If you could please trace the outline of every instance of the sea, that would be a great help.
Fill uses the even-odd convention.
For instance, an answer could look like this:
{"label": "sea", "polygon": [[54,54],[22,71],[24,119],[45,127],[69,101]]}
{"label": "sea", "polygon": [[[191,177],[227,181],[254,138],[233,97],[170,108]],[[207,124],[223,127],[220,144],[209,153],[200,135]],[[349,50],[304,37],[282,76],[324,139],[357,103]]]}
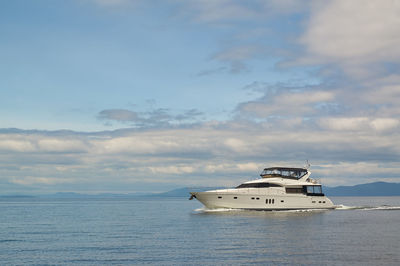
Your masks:
{"label": "sea", "polygon": [[273,211],[219,210],[206,210],[198,201],[181,198],[140,197],[134,198],[43,199],[39,198],[0,198],[0,265],[400,265],[400,197],[330,197],[340,208],[333,210]]}

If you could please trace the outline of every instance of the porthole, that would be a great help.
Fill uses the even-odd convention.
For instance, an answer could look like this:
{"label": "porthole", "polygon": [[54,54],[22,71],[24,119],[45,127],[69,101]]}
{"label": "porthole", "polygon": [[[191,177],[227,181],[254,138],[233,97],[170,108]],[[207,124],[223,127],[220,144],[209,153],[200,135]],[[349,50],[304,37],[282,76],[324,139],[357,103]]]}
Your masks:
{"label": "porthole", "polygon": [[281,200],[281,203],[285,202],[283,201],[285,200]]}
{"label": "porthole", "polygon": [[326,203],[324,200],[323,203]]}
{"label": "porthole", "polygon": [[237,199],[237,197],[234,197],[234,199]]}
{"label": "porthole", "polygon": [[272,204],[274,204],[274,199],[272,199]]}
{"label": "porthole", "polygon": [[257,200],[261,199],[257,197],[256,200]]}
{"label": "porthole", "polygon": [[250,199],[254,200],[256,198],[253,197]]}
{"label": "porthole", "polygon": [[218,196],[218,199],[221,199],[222,197],[223,196]]}

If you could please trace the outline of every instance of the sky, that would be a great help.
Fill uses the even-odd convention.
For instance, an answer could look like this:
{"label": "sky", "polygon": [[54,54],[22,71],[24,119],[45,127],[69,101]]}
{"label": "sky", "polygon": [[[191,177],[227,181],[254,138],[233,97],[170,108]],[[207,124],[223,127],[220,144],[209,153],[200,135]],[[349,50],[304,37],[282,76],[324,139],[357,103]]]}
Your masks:
{"label": "sky", "polygon": [[0,194],[35,194],[59,192],[102,193],[158,192],[183,187],[212,186],[235,186],[244,181],[257,178],[263,168],[273,166],[303,167],[308,159],[313,177],[328,186],[351,185],[380,181],[400,183],[400,0],[341,0],[319,1],[285,0],[52,0],[4,0],[0,5]]}

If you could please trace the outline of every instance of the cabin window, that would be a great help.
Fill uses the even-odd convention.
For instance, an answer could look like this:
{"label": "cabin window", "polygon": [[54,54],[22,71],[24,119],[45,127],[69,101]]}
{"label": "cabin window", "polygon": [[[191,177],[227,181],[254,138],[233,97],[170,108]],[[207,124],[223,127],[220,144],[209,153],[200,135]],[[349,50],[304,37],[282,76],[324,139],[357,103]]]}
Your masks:
{"label": "cabin window", "polygon": [[237,197],[234,197],[234,199],[237,199]]}
{"label": "cabin window", "polygon": [[286,188],[286,193],[291,194],[302,194],[303,192],[303,188]]}
{"label": "cabin window", "polygon": [[274,199],[272,199],[272,204],[274,204]]}
{"label": "cabin window", "polygon": [[218,196],[218,199],[221,199],[222,197],[223,196]]}
{"label": "cabin window", "polygon": [[250,199],[254,200],[256,198],[253,197]]}
{"label": "cabin window", "polygon": [[321,186],[306,186],[305,190],[306,190],[308,195],[323,196],[322,190]]}
{"label": "cabin window", "polygon": [[285,200],[281,200],[281,203],[285,202],[283,201]]}
{"label": "cabin window", "polygon": [[245,183],[243,184],[242,184],[236,187],[237,188],[260,188],[277,187],[281,187],[280,185],[268,183]]}

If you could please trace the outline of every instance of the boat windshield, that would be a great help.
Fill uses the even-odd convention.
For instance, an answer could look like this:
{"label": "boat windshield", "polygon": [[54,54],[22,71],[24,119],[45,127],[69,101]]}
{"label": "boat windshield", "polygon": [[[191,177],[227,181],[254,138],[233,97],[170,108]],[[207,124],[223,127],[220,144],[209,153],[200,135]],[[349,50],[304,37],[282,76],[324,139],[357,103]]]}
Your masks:
{"label": "boat windshield", "polygon": [[306,173],[307,175],[307,170],[302,168],[283,168],[277,167],[279,168],[265,168],[261,174],[259,175],[263,178],[268,178],[277,177],[293,179],[299,179],[305,175]]}

